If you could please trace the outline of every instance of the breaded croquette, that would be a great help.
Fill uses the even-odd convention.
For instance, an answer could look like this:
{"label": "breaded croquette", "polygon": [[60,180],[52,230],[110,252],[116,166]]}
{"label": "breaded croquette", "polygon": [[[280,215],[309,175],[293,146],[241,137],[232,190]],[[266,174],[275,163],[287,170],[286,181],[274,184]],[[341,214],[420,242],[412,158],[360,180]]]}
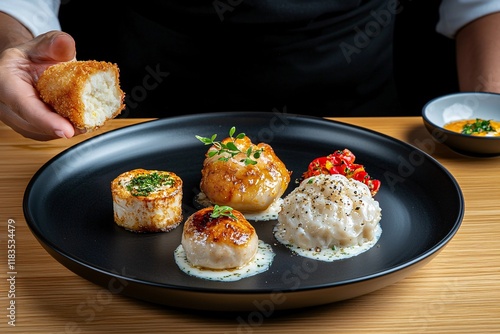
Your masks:
{"label": "breaded croquette", "polygon": [[117,65],[109,62],[89,60],[90,61],[70,61],[53,65],[46,69],[40,77],[37,83],[37,88],[43,101],[50,105],[57,113],[66,118],[77,128],[91,131],[100,127],[108,120],[117,117],[125,107],[124,102],[124,92],[120,89],[119,78],[119,69]]}

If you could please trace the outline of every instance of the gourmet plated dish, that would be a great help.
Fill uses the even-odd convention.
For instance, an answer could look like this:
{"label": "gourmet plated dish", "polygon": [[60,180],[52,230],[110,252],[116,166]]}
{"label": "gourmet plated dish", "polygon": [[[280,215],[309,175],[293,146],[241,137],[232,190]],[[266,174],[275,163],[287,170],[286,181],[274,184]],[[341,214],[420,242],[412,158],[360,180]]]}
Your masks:
{"label": "gourmet plated dish", "polygon": [[280,207],[280,199],[286,190],[290,181],[291,172],[288,171],[285,165],[277,156],[271,146],[265,143],[254,144],[243,132],[235,136],[235,127],[230,129],[229,137],[221,141],[216,141],[216,135],[210,137],[196,137],[206,145],[210,145],[205,158],[201,172],[200,191],[198,202],[204,206],[216,205],[229,206],[245,214],[247,219],[258,220],[265,220],[274,219]]}
{"label": "gourmet plated dish", "polygon": [[167,232],[178,226],[183,221],[182,206],[182,200],[183,194],[181,178],[174,173],[165,171],[139,169],[135,169],[121,174],[114,179],[111,183],[111,189],[113,202],[114,220],[116,224],[130,231],[137,232]]}
{"label": "gourmet plated dish", "polygon": [[117,117],[125,107],[124,102],[124,92],[120,89],[119,78],[119,70],[116,64],[102,61],[70,61],[52,65],[43,72],[36,85],[42,100],[53,108],[55,112],[66,118],[77,128],[91,131],[100,127],[108,120]]}
{"label": "gourmet plated dish", "polygon": [[[274,253],[271,246],[260,240],[254,227],[248,220],[277,220],[271,232],[276,240],[296,254],[317,260],[329,262],[358,255],[374,246],[381,236],[381,209],[374,197],[380,189],[380,182],[369,175],[362,164],[357,163],[355,155],[349,149],[337,150],[326,156],[317,158],[310,162],[306,171],[302,173],[299,185],[283,198],[289,184],[291,173],[277,156],[270,145],[262,143],[256,145],[243,133],[236,135],[234,126],[229,132],[229,137],[217,142],[215,134],[210,137],[195,136],[199,140],[210,147],[206,153],[200,175],[200,192],[195,198],[202,207],[190,215],[184,223],[180,244],[174,251],[175,261],[180,270],[189,275],[208,280],[223,281],[234,281],[261,273],[269,269],[273,261]],[[117,176],[111,183],[115,222],[129,231],[142,232],[170,231],[182,222],[182,179],[172,172],[136,169]]]}
{"label": "gourmet plated dish", "polygon": [[181,244],[175,251],[175,260],[180,269],[190,275],[205,279],[223,281],[233,281],[258,274],[267,270],[270,266],[274,257],[271,246],[259,240],[254,227],[250,224],[242,213],[227,206],[217,206],[201,209],[193,214],[186,220],[183,230]]}
{"label": "gourmet plated dish", "polygon": [[[275,310],[290,310],[327,304],[360,296],[394,283],[423,267],[445,247],[459,229],[464,213],[463,196],[455,179],[438,161],[411,145],[365,128],[334,121],[274,112],[240,113],[211,113],[146,122],[98,136],[80,144],[54,159],[36,175],[28,186],[24,200],[26,222],[36,237],[55,259],[84,278],[103,286],[117,277],[127,284],[126,296],[175,308],[222,312],[250,312],[258,310],[260,305],[268,305],[269,297],[278,292],[281,299],[272,301]],[[265,272],[233,282],[213,281],[186,274],[175,262],[175,250],[181,244],[184,220],[201,208],[196,202],[203,163],[208,148],[195,135],[209,136],[216,132],[222,140],[233,125],[255,142],[262,141],[272,145],[276,154],[294,174],[283,199],[299,185],[298,180],[311,160],[348,147],[356,156],[355,163],[362,164],[373,179],[383,182],[374,198],[380,202],[382,235],[376,245],[358,256],[332,262],[325,262],[299,256],[275,239],[273,229],[278,220],[250,221],[261,240],[271,246],[275,254],[271,267]],[[121,173],[138,167],[175,172],[183,181],[183,206],[184,219],[177,228],[167,233],[135,233],[127,231],[114,223],[110,187],[111,181]],[[415,166],[403,179],[396,179],[404,163],[404,168]],[[432,182],[422,182],[432,175]]]}

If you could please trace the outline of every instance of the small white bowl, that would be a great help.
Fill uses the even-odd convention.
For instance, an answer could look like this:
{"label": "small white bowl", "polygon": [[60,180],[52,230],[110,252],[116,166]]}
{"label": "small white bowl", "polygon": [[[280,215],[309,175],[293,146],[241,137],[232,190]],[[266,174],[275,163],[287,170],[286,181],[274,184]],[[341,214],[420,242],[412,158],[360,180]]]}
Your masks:
{"label": "small white bowl", "polygon": [[422,115],[424,124],[427,129],[436,140],[448,146],[455,151],[464,155],[480,157],[491,157],[500,155],[500,136],[476,136],[463,134],[445,129],[444,125],[452,121],[463,119],[478,119],[500,121],[500,94],[483,92],[460,92],[439,97],[432,100],[425,104],[422,111]]}

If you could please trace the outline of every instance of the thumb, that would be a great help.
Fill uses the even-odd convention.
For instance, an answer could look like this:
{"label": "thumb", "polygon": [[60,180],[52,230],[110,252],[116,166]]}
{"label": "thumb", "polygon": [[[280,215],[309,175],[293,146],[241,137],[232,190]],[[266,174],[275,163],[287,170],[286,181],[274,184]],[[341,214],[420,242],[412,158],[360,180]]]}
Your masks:
{"label": "thumb", "polygon": [[27,56],[33,61],[46,61],[63,62],[73,60],[75,60],[76,52],[75,41],[69,34],[59,31],[52,31],[38,36],[31,41],[27,43],[25,51]]}

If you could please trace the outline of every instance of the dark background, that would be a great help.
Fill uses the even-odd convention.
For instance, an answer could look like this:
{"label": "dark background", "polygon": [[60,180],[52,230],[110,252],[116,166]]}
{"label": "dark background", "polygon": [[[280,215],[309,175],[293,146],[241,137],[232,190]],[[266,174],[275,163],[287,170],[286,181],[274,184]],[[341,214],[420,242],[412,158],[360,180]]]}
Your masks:
{"label": "dark background", "polygon": [[420,115],[423,105],[432,98],[448,93],[458,91],[455,54],[455,41],[437,33],[435,27],[439,18],[438,10],[440,1],[402,0],[401,5],[403,9],[397,17],[396,22],[394,48],[394,55],[395,77],[397,83],[399,98],[404,109],[408,110],[413,114]]}
{"label": "dark background", "polygon": [[[394,41],[394,77],[397,85],[400,107],[400,115],[411,116],[420,116],[423,105],[428,101],[443,94],[458,91],[454,45],[454,41],[437,33],[435,27],[439,17],[439,1],[400,0],[399,4],[401,11],[397,14]],[[94,0],[85,1],[63,1],[60,10],[60,17],[62,29],[73,35],[77,42],[77,58],[82,59],[104,59],[115,63],[113,52],[118,46],[119,41],[112,36],[120,36],[120,31],[127,21],[120,5],[112,7],[112,17],[109,12],[102,9],[102,3]],[[92,17],[81,16],[82,5],[94,7]],[[102,38],[104,30],[109,35]],[[156,104],[153,108],[162,108]]]}

